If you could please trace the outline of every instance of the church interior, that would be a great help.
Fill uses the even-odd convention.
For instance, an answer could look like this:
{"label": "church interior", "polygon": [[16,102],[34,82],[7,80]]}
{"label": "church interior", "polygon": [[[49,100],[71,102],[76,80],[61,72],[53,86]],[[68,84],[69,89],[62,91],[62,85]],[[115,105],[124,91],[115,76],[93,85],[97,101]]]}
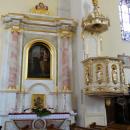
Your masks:
{"label": "church interior", "polygon": [[0,22],[0,97],[0,130],[130,130],[130,49],[130,0],[36,0],[29,0],[25,1],[21,0],[14,0],[10,1],[6,0],[1,0],[0,9],[0,13],[1,17]]}

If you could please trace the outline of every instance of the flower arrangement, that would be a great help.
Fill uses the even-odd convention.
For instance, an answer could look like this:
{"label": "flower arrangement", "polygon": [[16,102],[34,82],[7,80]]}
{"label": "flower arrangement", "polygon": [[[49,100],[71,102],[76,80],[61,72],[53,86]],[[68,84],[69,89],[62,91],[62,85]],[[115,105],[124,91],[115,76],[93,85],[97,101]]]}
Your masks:
{"label": "flower arrangement", "polygon": [[38,117],[39,116],[40,117],[45,116],[51,114],[51,113],[48,109],[40,107],[34,107],[33,109],[32,107],[32,112],[36,113]]}

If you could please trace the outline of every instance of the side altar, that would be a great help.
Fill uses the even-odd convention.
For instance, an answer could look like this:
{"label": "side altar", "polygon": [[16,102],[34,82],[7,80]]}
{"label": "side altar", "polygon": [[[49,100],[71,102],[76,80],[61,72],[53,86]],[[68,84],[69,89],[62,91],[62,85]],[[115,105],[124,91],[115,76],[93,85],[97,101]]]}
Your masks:
{"label": "side altar", "polygon": [[[57,16],[51,16],[38,14],[28,13],[24,14],[11,13],[3,15],[1,19],[2,20],[1,25],[3,28],[3,52],[4,58],[2,62],[2,78],[1,80],[3,85],[0,89],[1,97],[3,101],[1,105],[0,112],[0,116],[2,128],[4,130],[5,122],[10,121],[10,117],[15,117],[12,115],[8,116],[8,113],[22,113],[25,109],[34,107],[38,104],[45,108],[53,108],[55,112],[70,112],[73,110],[71,101],[73,85],[72,84],[72,49],[73,37],[72,37],[76,30],[77,23],[73,19],[65,18],[61,18]],[[9,126],[7,130],[14,130],[16,129]],[[27,113],[19,116],[20,117],[24,115],[28,118]],[[32,122],[37,118],[37,117],[32,120]],[[62,115],[60,113],[59,119]],[[17,114],[16,117],[19,117]]]}

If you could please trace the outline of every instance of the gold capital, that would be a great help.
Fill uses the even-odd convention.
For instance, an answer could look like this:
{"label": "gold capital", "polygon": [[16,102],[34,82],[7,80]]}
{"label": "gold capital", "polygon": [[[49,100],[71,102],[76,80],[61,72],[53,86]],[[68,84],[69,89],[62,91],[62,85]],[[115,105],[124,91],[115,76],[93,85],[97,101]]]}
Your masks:
{"label": "gold capital", "polygon": [[12,26],[11,31],[12,32],[16,32],[20,33],[21,31],[20,27],[18,26]]}

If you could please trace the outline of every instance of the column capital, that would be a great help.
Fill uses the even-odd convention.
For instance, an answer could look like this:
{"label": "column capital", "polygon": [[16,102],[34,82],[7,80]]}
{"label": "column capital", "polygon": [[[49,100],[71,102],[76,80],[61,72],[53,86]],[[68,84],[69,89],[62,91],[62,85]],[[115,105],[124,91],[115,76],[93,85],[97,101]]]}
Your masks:
{"label": "column capital", "polygon": [[12,34],[14,32],[20,33],[22,29],[18,26],[12,26],[11,30]]}
{"label": "column capital", "polygon": [[71,38],[73,36],[73,32],[68,31],[64,30],[63,30],[59,32],[60,35],[63,39],[64,37]]}
{"label": "column capital", "polygon": [[67,37],[71,38],[75,32],[76,28],[76,23],[72,25],[62,25],[59,30],[59,33],[61,37]]}

